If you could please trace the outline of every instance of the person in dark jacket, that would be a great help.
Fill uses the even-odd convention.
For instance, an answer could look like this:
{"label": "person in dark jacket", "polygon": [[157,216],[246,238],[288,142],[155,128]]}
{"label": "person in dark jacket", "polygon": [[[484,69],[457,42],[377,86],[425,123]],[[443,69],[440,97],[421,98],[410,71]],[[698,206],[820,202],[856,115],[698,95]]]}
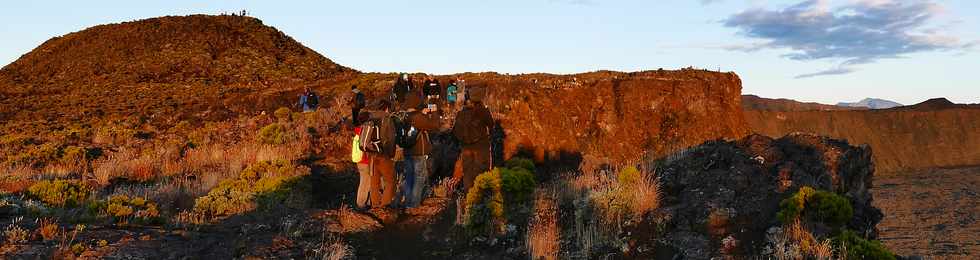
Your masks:
{"label": "person in dark jacket", "polygon": [[365,95],[358,89],[356,85],[352,85],[351,89],[352,93],[351,104],[350,103],[352,114],[351,112],[352,125],[356,126],[360,124],[359,116],[359,112],[364,108],[366,104]]}
{"label": "person in dark jacket", "polygon": [[393,101],[399,102],[403,102],[406,95],[413,91],[414,86],[407,73],[402,73],[398,79],[396,80],[395,84],[392,88],[392,97]]}
{"label": "person in dark jacket", "polygon": [[491,164],[491,147],[490,134],[494,121],[491,113],[481,101],[485,98],[486,86],[472,86],[470,90],[468,102],[457,115],[452,131],[453,135],[461,142],[462,150],[457,161],[454,173],[454,181],[462,180],[465,191],[470,189],[477,175],[490,170]]}
{"label": "person in dark jacket", "polygon": [[429,134],[438,131],[441,125],[440,117],[436,114],[438,110],[432,110],[423,104],[419,103],[416,107],[406,110],[407,115],[404,123],[405,127],[406,139],[415,141],[404,146],[404,164],[405,182],[398,198],[404,199],[404,206],[409,208],[418,206],[422,199],[423,194],[431,172],[431,164],[432,142]]}
{"label": "person in dark jacket", "polygon": [[433,98],[437,99],[441,93],[441,83],[436,79],[430,76],[425,82],[423,87],[424,89],[424,94],[427,99],[431,103]]}

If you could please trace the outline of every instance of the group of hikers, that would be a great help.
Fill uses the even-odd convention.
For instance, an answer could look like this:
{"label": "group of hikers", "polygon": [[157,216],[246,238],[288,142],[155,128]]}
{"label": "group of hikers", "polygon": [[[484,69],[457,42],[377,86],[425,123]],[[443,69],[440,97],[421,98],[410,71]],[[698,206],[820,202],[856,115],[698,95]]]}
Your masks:
{"label": "group of hikers", "polygon": [[[351,115],[355,135],[352,142],[351,159],[356,165],[360,176],[355,202],[358,209],[377,208],[411,208],[420,206],[433,170],[433,135],[447,130],[460,142],[462,150],[456,162],[453,174],[448,187],[453,188],[462,183],[464,190],[469,190],[478,174],[488,171],[491,166],[491,148],[490,133],[494,122],[491,113],[482,102],[486,94],[486,86],[475,86],[466,88],[462,81],[453,80],[444,89],[437,79],[429,77],[418,88],[408,74],[401,74],[391,88],[390,95],[368,104],[364,94],[356,86],[352,86]],[[455,113],[455,120],[451,129],[443,129],[443,119],[450,113]]]}

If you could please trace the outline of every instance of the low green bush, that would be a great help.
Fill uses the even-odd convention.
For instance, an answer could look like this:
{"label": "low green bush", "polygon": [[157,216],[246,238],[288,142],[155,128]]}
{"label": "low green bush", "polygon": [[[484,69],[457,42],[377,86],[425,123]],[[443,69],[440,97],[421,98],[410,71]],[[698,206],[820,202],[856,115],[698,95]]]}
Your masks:
{"label": "low green bush", "polygon": [[505,167],[513,169],[523,169],[528,171],[532,173],[536,172],[536,168],[534,162],[530,159],[519,157],[515,157],[505,162]]}
{"label": "low green bush", "polygon": [[504,163],[507,167],[497,168],[480,175],[474,180],[474,184],[467,193],[465,204],[466,212],[466,227],[469,231],[479,233],[489,233],[500,232],[511,216],[507,213],[521,207],[527,206],[531,199],[537,183],[533,172],[534,164],[529,160],[517,158]]}
{"label": "low green bush", "polygon": [[110,218],[113,223],[117,223],[126,224],[130,223],[137,224],[159,224],[163,222],[159,212],[157,204],[142,197],[138,197],[125,195],[115,195],[103,200],[97,201],[89,205],[89,209],[98,215]]}
{"label": "low green bush", "polygon": [[776,216],[784,223],[787,224],[801,217],[811,220],[821,222],[836,227],[840,227],[847,223],[853,217],[853,209],[850,202],[847,198],[832,192],[816,190],[810,187],[802,187],[799,191],[789,198],[783,200],[780,204],[780,210]]}
{"label": "low green bush", "polygon": [[260,129],[258,138],[260,142],[265,144],[280,145],[288,143],[292,138],[288,128],[284,124],[280,123],[272,123]]}
{"label": "low green bush", "polygon": [[502,191],[502,185],[499,170],[496,169],[489,172],[483,173],[475,178],[473,186],[467,192],[465,203],[465,228],[472,233],[491,234],[503,231],[506,221],[506,217],[504,211],[504,197]]}
{"label": "low green bush", "polygon": [[206,195],[195,200],[194,212],[208,216],[221,216],[237,214],[251,210],[259,206],[281,204],[288,196],[292,188],[298,181],[300,176],[296,174],[295,167],[288,161],[275,160],[277,161],[265,161],[254,164],[245,169],[238,178],[223,181]]}
{"label": "low green bush", "polygon": [[882,245],[880,241],[871,240],[867,240],[861,237],[854,232],[849,230],[845,230],[832,238],[834,245],[838,247],[838,252],[846,252],[846,257],[841,256],[840,259],[862,259],[885,260],[892,260],[896,259],[895,255]]}
{"label": "low green bush", "polygon": [[41,201],[51,206],[64,207],[74,207],[79,205],[87,199],[91,190],[87,187],[76,181],[60,180],[43,180],[31,185],[28,189],[28,194],[32,197]]}
{"label": "low green bush", "polygon": [[530,200],[537,184],[533,173],[523,168],[499,168],[502,189],[506,201],[517,203],[524,203]]}

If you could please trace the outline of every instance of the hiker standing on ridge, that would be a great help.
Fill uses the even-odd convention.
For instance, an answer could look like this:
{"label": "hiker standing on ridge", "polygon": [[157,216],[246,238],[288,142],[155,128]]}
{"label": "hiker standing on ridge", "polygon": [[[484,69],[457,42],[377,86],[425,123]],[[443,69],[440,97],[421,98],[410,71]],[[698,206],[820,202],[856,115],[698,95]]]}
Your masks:
{"label": "hiker standing on ridge", "polygon": [[311,88],[307,87],[304,92],[300,97],[298,105],[303,109],[303,112],[311,112],[316,110],[318,105],[319,98],[315,92]]}
{"label": "hiker standing on ridge", "polygon": [[446,100],[449,111],[455,111],[456,108],[457,94],[458,89],[456,80],[451,80],[446,90]]}
{"label": "hiker standing on ridge", "polygon": [[454,181],[463,180],[465,192],[471,188],[477,175],[490,170],[491,162],[491,153],[490,132],[494,123],[492,115],[482,102],[486,95],[487,86],[474,86],[469,89],[468,102],[457,115],[452,131],[454,136],[461,142],[462,150],[456,163],[454,171]]}
{"label": "hiker standing on ridge", "polygon": [[431,76],[430,75],[423,85],[423,91],[426,98],[426,104],[432,107],[436,107],[432,105],[434,105],[438,102],[441,92],[441,85],[439,81]]}
{"label": "hiker standing on ridge", "polygon": [[364,108],[366,104],[365,95],[358,89],[356,85],[352,85],[351,89],[352,93],[351,104],[352,114],[351,112],[352,125],[358,126],[361,122],[359,119],[359,112]]}
{"label": "hiker standing on ridge", "polygon": [[[358,209],[364,209],[368,206],[368,199],[370,195],[371,185],[371,154],[364,151],[361,144],[362,140],[370,140],[366,133],[363,132],[364,127],[357,125],[354,129],[355,136],[353,138],[351,159],[357,166],[359,174],[359,183],[357,188],[355,204]],[[370,116],[369,112],[365,111],[356,115],[355,122],[366,122],[370,120]]]}
{"label": "hiker standing on ridge", "polygon": [[392,95],[391,99],[396,102],[404,102],[405,96],[411,92],[414,88],[413,84],[408,74],[402,73],[396,81],[392,89]]}
{"label": "hiker standing on ridge", "polygon": [[432,131],[438,131],[441,124],[440,118],[436,114],[437,110],[433,110],[423,103],[418,95],[411,95],[406,98],[406,116],[402,123],[403,127],[402,142],[404,162],[403,160],[404,184],[396,197],[396,201],[403,199],[403,206],[410,208],[417,207],[422,200],[422,196],[430,175],[432,144],[429,134]]}

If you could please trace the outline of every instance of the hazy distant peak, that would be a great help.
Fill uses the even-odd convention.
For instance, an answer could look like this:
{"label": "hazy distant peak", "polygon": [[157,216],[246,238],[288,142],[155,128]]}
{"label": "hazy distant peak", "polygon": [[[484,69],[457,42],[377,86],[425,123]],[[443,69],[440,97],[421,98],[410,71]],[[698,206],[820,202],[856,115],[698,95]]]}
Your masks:
{"label": "hazy distant peak", "polygon": [[904,106],[902,104],[892,101],[882,99],[872,98],[866,98],[858,102],[852,103],[842,102],[837,104],[838,106],[849,107],[864,107],[872,109],[886,109],[895,107]]}

